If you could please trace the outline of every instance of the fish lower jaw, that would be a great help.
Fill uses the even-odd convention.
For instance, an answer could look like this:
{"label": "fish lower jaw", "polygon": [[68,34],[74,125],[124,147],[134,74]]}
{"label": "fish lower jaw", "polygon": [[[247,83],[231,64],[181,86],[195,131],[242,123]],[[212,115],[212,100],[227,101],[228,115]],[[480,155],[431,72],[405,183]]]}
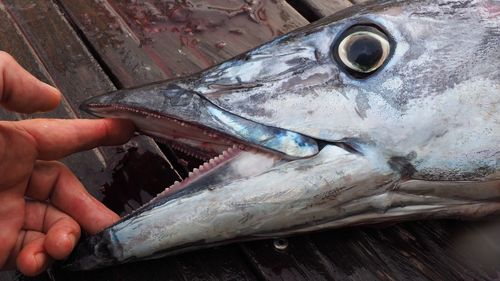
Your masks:
{"label": "fish lower jaw", "polygon": [[217,167],[222,164],[228,162],[244,151],[249,149],[242,145],[238,145],[234,144],[234,145],[223,151],[221,154],[210,159],[198,167],[189,172],[187,177],[181,181],[176,181],[155,197],[148,203],[153,203],[157,200],[164,197],[168,196],[186,187],[197,180],[208,174]]}
{"label": "fish lower jaw", "polygon": [[[168,134],[154,132],[142,131],[147,135],[153,137],[156,141],[170,145],[173,149],[203,161],[203,164],[189,172],[187,177],[180,181],[175,182],[145,205],[153,204],[160,200],[188,187],[201,179],[210,177],[218,179],[210,180],[214,185],[207,185],[207,189],[214,188],[218,181],[230,181],[261,173],[267,168],[272,167],[282,160],[281,155],[264,150],[233,140],[215,132],[212,132],[191,124],[180,121],[176,121],[177,124],[182,124],[182,127],[192,130],[198,130],[198,135],[203,129],[203,135],[208,137],[214,142],[201,142],[196,138],[188,138],[183,136],[179,136],[175,138]],[[220,176],[218,175],[223,169],[227,176]],[[189,134],[194,135],[191,130]]]}
{"label": "fish lower jaw", "polygon": [[[141,208],[156,202],[161,198],[167,197],[187,187],[203,178],[206,182],[202,184],[208,188],[223,181],[231,181],[261,173],[281,160],[283,155],[245,142],[218,131],[199,124],[195,122],[177,119],[168,115],[130,106],[110,104],[88,104],[94,115],[128,119],[133,121],[139,133],[151,137],[159,142],[168,144],[174,149],[205,162],[189,173],[188,177],[169,186]],[[211,175],[210,181],[206,179]],[[222,172],[222,175],[214,172]]]}

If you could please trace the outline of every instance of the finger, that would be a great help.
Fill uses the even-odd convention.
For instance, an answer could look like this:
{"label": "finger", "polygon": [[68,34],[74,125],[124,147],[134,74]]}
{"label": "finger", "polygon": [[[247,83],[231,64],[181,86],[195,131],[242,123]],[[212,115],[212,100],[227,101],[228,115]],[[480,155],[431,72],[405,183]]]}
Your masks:
{"label": "finger", "polygon": [[26,113],[31,113],[39,111],[47,111],[55,108],[59,104],[61,97],[60,92],[55,88],[40,81],[19,65],[10,55],[5,52],[0,51],[0,104],[6,108],[17,112]]}
{"label": "finger", "polygon": [[10,269],[14,269],[16,265],[16,260],[19,253],[23,248],[25,246],[32,241],[40,238],[44,238],[45,234],[35,231],[29,231],[21,230],[18,235],[17,238],[16,246],[14,248],[11,252],[9,258],[6,263],[2,269],[6,270]]}
{"label": "finger", "polygon": [[16,264],[19,271],[28,276],[34,276],[39,274],[43,272],[50,264],[51,260],[45,251],[44,244],[44,237],[39,238],[34,240],[25,245],[19,253],[16,260]]}
{"label": "finger", "polygon": [[45,242],[45,250],[53,259],[62,259],[68,256],[76,244],[76,243],[80,236],[80,228],[77,222],[61,211],[46,203],[35,201],[27,201],[25,210],[26,210],[25,220],[23,228],[27,230],[36,231],[46,233]]}
{"label": "finger", "polygon": [[[25,230],[41,232],[46,234],[56,223],[71,217],[48,203],[30,200],[27,200],[25,207],[25,218],[24,223],[22,228]],[[80,229],[77,223],[75,222],[71,230],[75,236],[79,236]]]}
{"label": "finger", "polygon": [[91,149],[103,145],[115,145],[124,143],[132,136],[134,129],[133,124],[128,121],[116,119],[98,119],[94,120],[78,119],[67,120],[55,119],[35,119],[15,122],[10,122],[10,124],[28,133],[32,137],[37,149],[39,159],[44,160],[56,160],[75,152]]}
{"label": "finger", "polygon": [[0,263],[0,269],[4,266],[11,252],[15,246],[18,234],[22,227],[24,216],[24,198],[18,194],[9,190],[10,191],[0,192]]}
{"label": "finger", "polygon": [[44,246],[48,254],[53,258],[57,260],[61,260],[69,256],[69,255],[75,246],[80,237],[80,228],[77,222],[70,218],[71,217],[67,217],[59,220],[52,224],[47,232]]}
{"label": "finger", "polygon": [[[53,161],[37,161],[34,167],[25,195],[37,200],[45,200],[49,199],[52,205],[56,206],[60,210],[69,215],[74,219],[87,231],[91,233],[96,233],[115,222],[119,219],[119,216],[107,208],[100,202],[89,194],[80,182],[68,168],[61,163]],[[25,221],[29,220],[36,224],[36,218],[31,219],[27,216]],[[40,229],[33,224],[34,229]]]}

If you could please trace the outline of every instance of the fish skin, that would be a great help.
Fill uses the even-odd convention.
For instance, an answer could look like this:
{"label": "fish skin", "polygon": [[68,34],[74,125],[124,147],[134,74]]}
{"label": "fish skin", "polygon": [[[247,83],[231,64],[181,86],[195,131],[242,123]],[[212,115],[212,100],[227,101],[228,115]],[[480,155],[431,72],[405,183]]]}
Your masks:
{"label": "fish skin", "polygon": [[[423,218],[460,217],[474,218],[497,213],[500,209],[500,1],[421,0],[417,1],[388,1],[352,7],[283,36],[235,58],[185,79],[170,80],[141,88],[121,91],[92,99],[84,107],[92,113],[101,116],[129,118],[135,122],[139,130],[153,135],[159,133],[162,119],[155,120],[153,115],[164,115],[221,131],[204,117],[196,118],[193,113],[205,110],[205,105],[186,110],[186,99],[178,99],[177,106],[165,106],[165,95],[173,88],[205,100],[226,114],[243,118],[260,129],[267,126],[299,134],[318,147],[317,152],[309,152],[298,158],[295,150],[287,150],[286,142],[252,144],[263,151],[280,151],[280,161],[267,161],[264,152],[243,154],[180,191],[156,199],[102,232],[81,242],[67,263],[69,269],[84,270],[142,259],[149,259],[236,241],[285,236],[330,228]],[[376,25],[387,33],[391,42],[391,54],[382,68],[365,78],[355,78],[340,67],[332,55],[332,46],[343,31],[357,24]],[[248,174],[249,158],[262,155],[262,167]],[[247,143],[252,136],[251,131],[233,137]],[[99,110],[98,104],[114,104],[118,107]],[[221,123],[225,126],[236,127],[243,123]]]}

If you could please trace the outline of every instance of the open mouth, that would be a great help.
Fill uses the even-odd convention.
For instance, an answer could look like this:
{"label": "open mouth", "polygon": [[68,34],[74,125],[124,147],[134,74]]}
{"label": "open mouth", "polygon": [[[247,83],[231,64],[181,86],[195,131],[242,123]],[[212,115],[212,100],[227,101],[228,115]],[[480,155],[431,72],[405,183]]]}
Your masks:
{"label": "open mouth", "polygon": [[117,118],[125,118],[133,121],[140,132],[151,137],[157,141],[169,145],[176,151],[183,153],[203,162],[198,168],[194,168],[183,181],[177,181],[160,193],[147,204],[148,205],[182,190],[189,186],[198,189],[202,188],[211,190],[224,183],[260,174],[284,161],[288,161],[282,153],[263,148],[201,125],[173,118],[167,115],[127,106],[108,104],[96,104],[88,103],[83,109],[95,115]]}

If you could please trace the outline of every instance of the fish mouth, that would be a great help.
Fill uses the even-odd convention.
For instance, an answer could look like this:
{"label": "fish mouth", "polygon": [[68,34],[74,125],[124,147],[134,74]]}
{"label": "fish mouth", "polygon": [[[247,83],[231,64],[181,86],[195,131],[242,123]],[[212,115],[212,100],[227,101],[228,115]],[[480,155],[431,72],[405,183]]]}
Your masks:
{"label": "fish mouth", "polygon": [[[185,178],[170,185],[148,202],[124,217],[110,228],[133,216],[147,211],[166,202],[204,189],[211,190],[221,187],[228,183],[260,174],[282,163],[291,161],[290,157],[281,152],[277,151],[243,140],[201,124],[176,118],[169,114],[148,110],[143,108],[114,103],[98,103],[91,100],[79,106],[82,110],[95,116],[119,118],[125,118],[133,121],[139,132],[153,138],[156,141],[170,145],[174,149],[204,162],[198,168],[194,168]],[[87,238],[84,243],[80,243],[70,257],[62,264],[63,268],[70,270],[84,270],[113,265],[117,263],[113,257],[112,250],[106,245],[115,239],[110,233],[104,231]]]}
{"label": "fish mouth", "polygon": [[[85,111],[94,115],[112,116],[116,118],[125,118],[134,120],[138,128],[138,132],[146,135],[152,138],[157,142],[169,145],[175,150],[205,162],[209,161],[236,149],[241,150],[247,150],[250,146],[249,144],[230,136],[212,129],[171,117],[165,114],[150,111],[136,107],[128,107],[116,104],[95,104],[89,103],[81,106],[80,108]],[[279,155],[279,153],[274,154]]]}
{"label": "fish mouth", "polygon": [[183,194],[182,190],[189,190],[184,192],[191,192],[201,189],[209,189],[222,186],[226,183],[261,174],[278,165],[299,158],[305,158],[313,156],[320,150],[320,141],[292,132],[277,128],[267,126],[235,116],[220,109],[196,94],[192,94],[189,100],[197,100],[196,106],[187,106],[184,102],[181,109],[177,106],[171,106],[164,110],[154,110],[124,102],[107,102],[103,101],[113,95],[115,100],[117,96],[129,97],[131,93],[127,90],[122,90],[89,100],[80,106],[81,110],[99,117],[122,118],[132,120],[135,124],[138,132],[153,138],[157,142],[168,144],[173,149],[203,162],[200,166],[189,172],[187,177],[180,181],[176,181],[149,202],[132,213],[140,212],[152,207],[166,200],[172,200],[178,196],[171,197],[176,193]]}

